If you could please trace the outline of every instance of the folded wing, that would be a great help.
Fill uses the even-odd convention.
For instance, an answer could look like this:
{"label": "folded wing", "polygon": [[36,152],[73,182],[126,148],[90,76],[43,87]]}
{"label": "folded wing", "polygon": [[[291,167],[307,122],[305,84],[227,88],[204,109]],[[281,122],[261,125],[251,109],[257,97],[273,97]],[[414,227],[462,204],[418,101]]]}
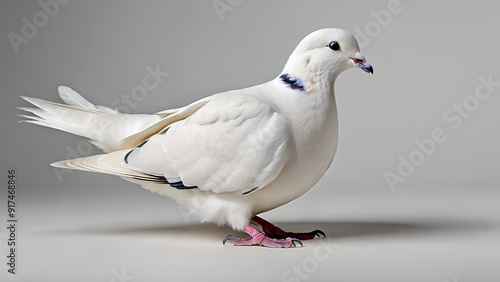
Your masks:
{"label": "folded wing", "polygon": [[207,191],[212,191],[217,193],[228,192],[247,194],[262,188],[276,178],[286,161],[285,152],[288,148],[287,143],[289,134],[282,116],[267,104],[256,98],[250,96],[229,94],[219,96],[213,99],[187,118],[169,125],[166,129],[151,137],[128,154],[125,160],[129,167],[146,174],[163,176],[171,183],[182,183],[182,188],[193,187]]}

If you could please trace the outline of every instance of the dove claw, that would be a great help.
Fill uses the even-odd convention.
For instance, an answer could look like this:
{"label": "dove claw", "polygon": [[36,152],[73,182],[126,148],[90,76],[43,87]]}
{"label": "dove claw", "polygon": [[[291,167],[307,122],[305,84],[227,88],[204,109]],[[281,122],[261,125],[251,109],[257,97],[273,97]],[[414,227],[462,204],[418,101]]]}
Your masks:
{"label": "dove claw", "polygon": [[314,236],[318,236],[318,238],[326,237],[325,233],[323,231],[319,230],[315,230],[310,233],[314,234]]}
{"label": "dove claw", "polygon": [[225,244],[228,240],[234,241],[232,240],[236,240],[238,239],[232,236],[233,235],[228,235],[228,236],[224,238],[223,243],[224,246]]}
{"label": "dove claw", "polygon": [[295,242],[299,243],[301,246],[302,247],[304,246],[302,242],[298,239],[294,238],[290,238],[294,247],[296,247],[296,243]]}

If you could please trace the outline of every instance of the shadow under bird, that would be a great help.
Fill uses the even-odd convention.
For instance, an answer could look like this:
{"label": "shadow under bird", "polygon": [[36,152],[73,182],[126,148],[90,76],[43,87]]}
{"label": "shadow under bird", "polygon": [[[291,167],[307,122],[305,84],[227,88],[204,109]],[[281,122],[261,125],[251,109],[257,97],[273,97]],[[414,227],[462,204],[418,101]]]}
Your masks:
{"label": "shadow under bird", "polygon": [[167,110],[153,114],[124,114],[107,107],[94,105],[67,86],[59,86],[59,95],[67,105],[50,102],[34,98],[22,97],[38,108],[19,108],[35,115],[26,117],[28,122],[64,131],[87,138],[106,153],[97,155],[52,163],[56,167],[115,175],[158,194],[170,197],[200,216],[202,221],[229,226],[233,229],[246,232],[250,237],[241,239],[229,235],[223,242],[231,241],[238,246],[258,245],[266,247],[287,248],[325,233],[318,230],[306,233],[286,232],[257,216],[294,200],[312,188],[326,172],[334,157],[338,141],[338,121],[334,90],[334,83],[340,73],[355,66],[373,74],[373,69],[361,53],[356,39],[347,31],[334,28],[317,30],[306,36],[291,54],[281,73],[273,80],[256,86],[212,95],[181,108]]}

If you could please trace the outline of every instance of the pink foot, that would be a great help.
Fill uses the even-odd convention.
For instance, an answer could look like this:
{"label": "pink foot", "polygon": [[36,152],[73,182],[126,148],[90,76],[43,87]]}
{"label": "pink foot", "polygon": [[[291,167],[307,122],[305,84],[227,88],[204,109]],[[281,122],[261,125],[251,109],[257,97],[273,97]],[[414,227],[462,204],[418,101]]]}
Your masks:
{"label": "pink foot", "polygon": [[276,239],[268,237],[264,234],[255,228],[249,225],[247,225],[244,229],[245,232],[250,235],[250,237],[243,239],[236,238],[231,235],[227,236],[223,241],[223,245],[224,243],[229,240],[236,246],[251,246],[255,245],[273,248],[288,248],[292,246],[295,246],[295,242],[298,242],[301,246],[303,245],[300,240],[293,238]]}

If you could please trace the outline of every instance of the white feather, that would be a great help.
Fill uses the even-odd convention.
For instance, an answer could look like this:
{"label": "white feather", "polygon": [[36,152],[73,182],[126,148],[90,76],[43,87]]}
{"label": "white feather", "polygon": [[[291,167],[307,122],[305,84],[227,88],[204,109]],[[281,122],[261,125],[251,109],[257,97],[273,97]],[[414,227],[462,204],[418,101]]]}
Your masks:
{"label": "white feather", "polygon": [[99,105],[95,105],[90,102],[78,93],[69,87],[61,85],[58,88],[59,95],[61,99],[69,105],[90,109],[93,109],[111,113],[117,113],[119,112],[115,110],[108,107]]}
{"label": "white feather", "polygon": [[61,85],[58,88],[59,95],[61,99],[69,105],[91,109],[97,109],[95,105],[91,103],[75,91],[72,89],[66,86]]}
{"label": "white feather", "polygon": [[21,97],[39,108],[34,108],[20,107],[19,109],[33,113],[37,117],[31,117],[26,122],[53,128],[64,131],[90,139],[97,146],[106,152],[111,152],[122,148],[120,146],[122,140],[147,128],[161,120],[161,116],[157,115],[134,115],[106,112],[96,109],[66,105],[50,102],[35,98],[21,96]]}
{"label": "white feather", "polygon": [[278,175],[287,159],[286,155],[287,141],[290,135],[285,124],[285,119],[268,104],[257,98],[253,92],[235,94],[231,92],[215,97],[188,118],[172,124],[166,134],[158,134],[152,137],[143,145],[139,148],[134,149],[128,158],[128,163],[131,168],[148,174],[161,175],[167,178],[180,177],[185,186],[196,186],[205,191],[211,191],[216,193],[233,192],[241,194],[256,188],[253,192],[263,188]]}

